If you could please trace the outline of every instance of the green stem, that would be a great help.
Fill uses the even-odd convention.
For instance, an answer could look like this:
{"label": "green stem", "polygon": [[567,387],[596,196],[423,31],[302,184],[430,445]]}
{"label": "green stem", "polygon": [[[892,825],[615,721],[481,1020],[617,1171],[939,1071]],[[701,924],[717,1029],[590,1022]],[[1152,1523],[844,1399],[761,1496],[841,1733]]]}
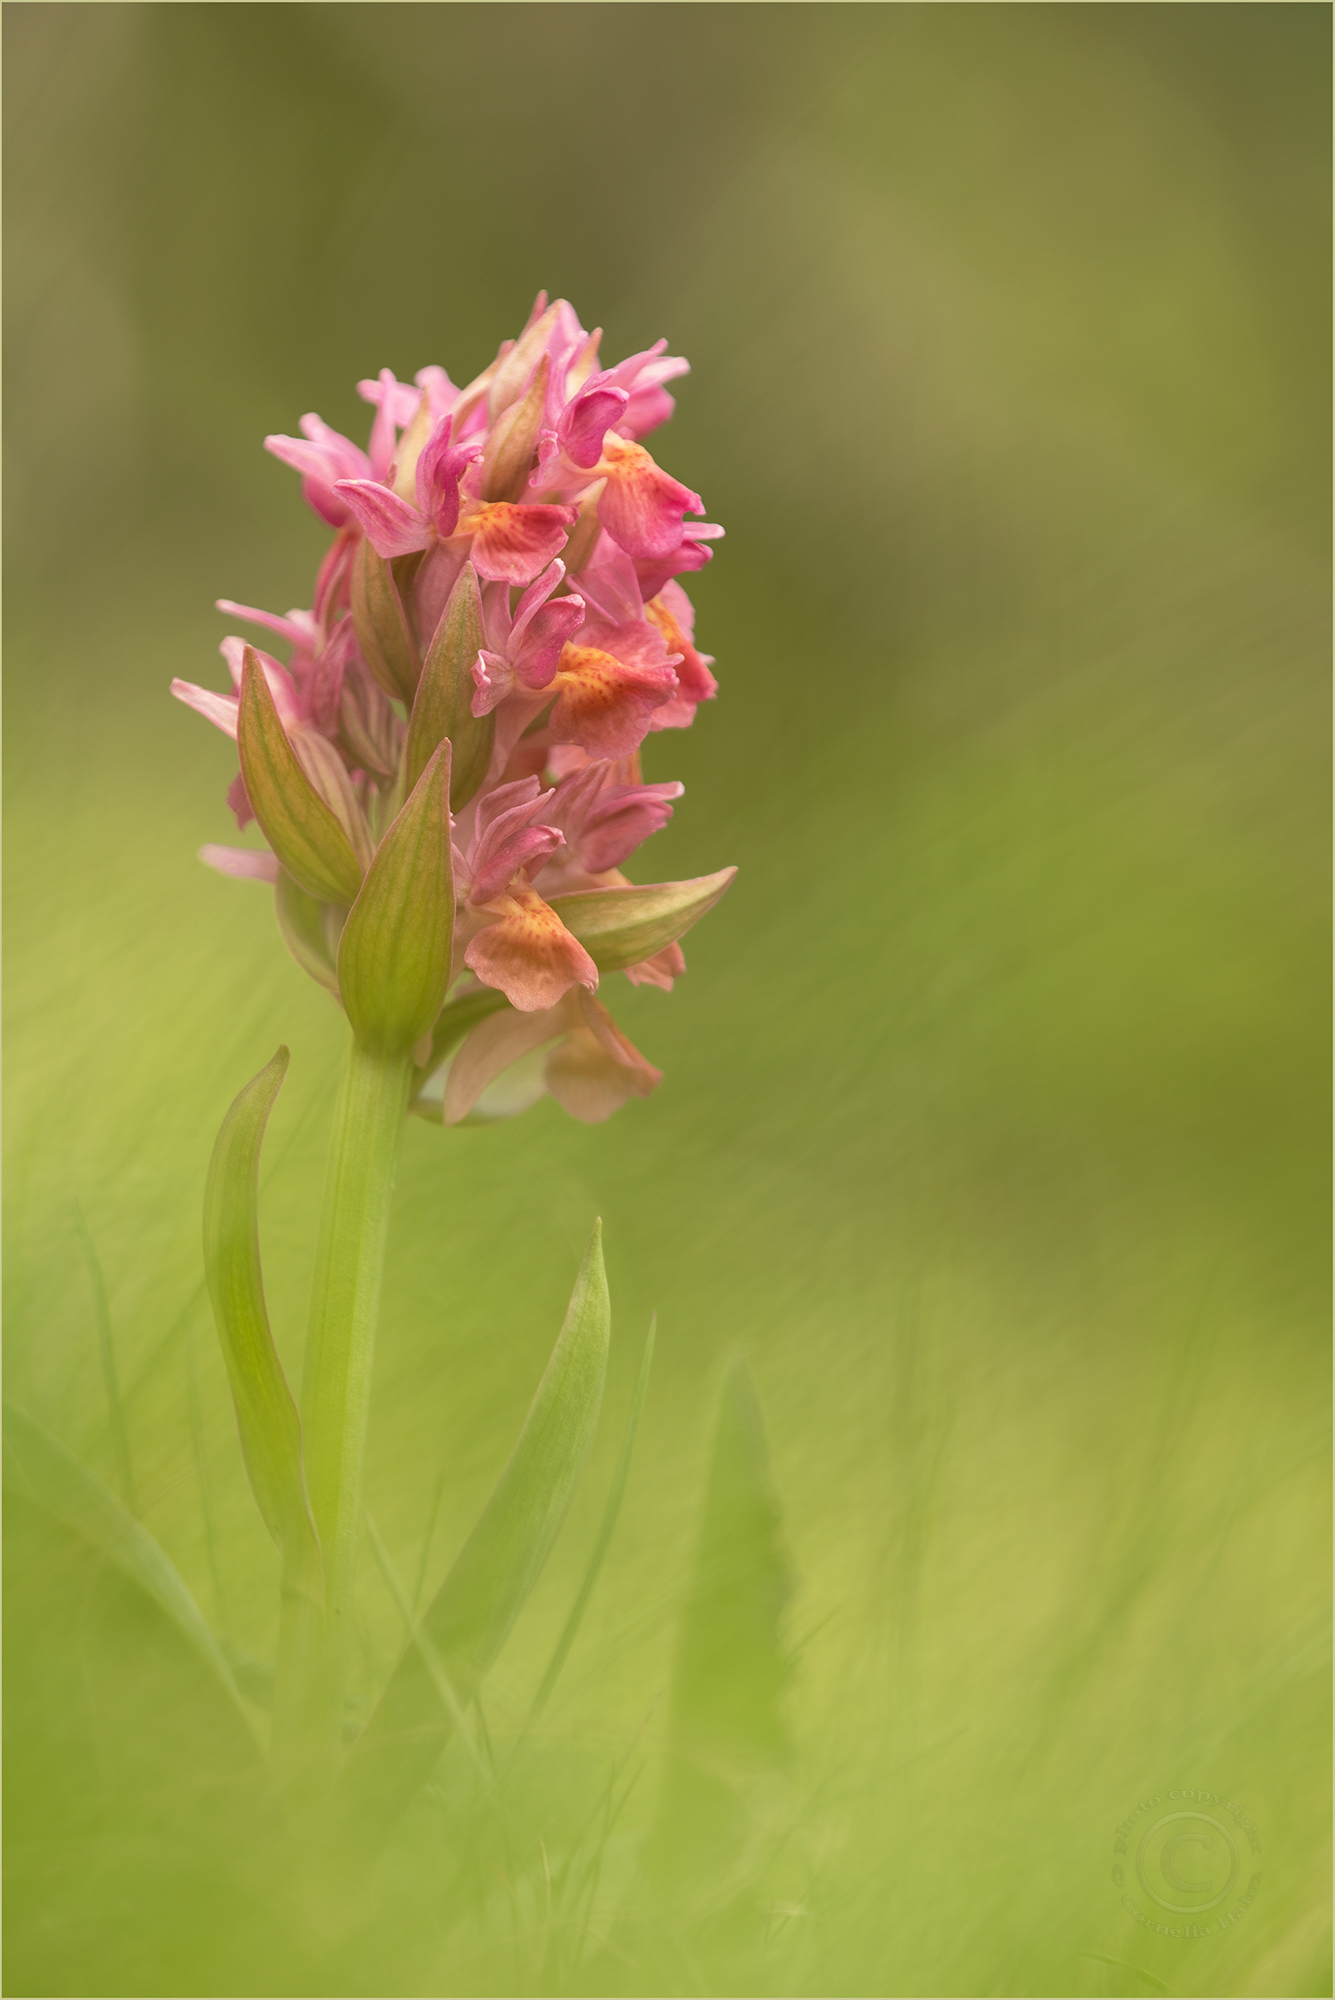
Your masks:
{"label": "green stem", "polygon": [[335,1115],[317,1254],[300,1402],[307,1486],[323,1553],[325,1612],[321,1620],[300,1580],[285,1573],[279,1651],[280,1690],[275,1715],[276,1732],[305,1739],[297,1760],[331,1777],[341,1750],[345,1666],[351,1629],[364,1457],[376,1326],[395,1166],[412,1068],[410,1057],[376,1054],[352,1044]]}

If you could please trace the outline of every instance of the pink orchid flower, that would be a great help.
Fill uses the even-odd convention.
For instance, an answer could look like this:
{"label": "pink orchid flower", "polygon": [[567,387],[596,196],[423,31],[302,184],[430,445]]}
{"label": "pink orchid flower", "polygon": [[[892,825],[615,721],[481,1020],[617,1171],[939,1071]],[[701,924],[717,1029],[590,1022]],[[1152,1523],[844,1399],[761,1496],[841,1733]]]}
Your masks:
{"label": "pink orchid flower", "polygon": [[[666,385],[688,370],[662,340],[607,367],[600,363],[601,329],[586,332],[567,301],[539,294],[523,330],[462,390],[440,366],[420,368],[410,384],[385,367],[356,385],[374,412],[366,451],[309,413],[295,438],[271,436],[266,447],[300,474],[306,499],[336,531],[315,579],[314,610],[275,614],[222,599],[219,607],[282,641],[289,658],[253,654],[305,776],[341,822],[364,868],[401,799],[408,719],[366,662],[402,685],[427,656],[452,589],[468,560],[479,582],[482,631],[472,670],[471,716],[454,724],[489,761],[452,824],[456,860],[455,988],[481,981],[510,1004],[473,1030],[432,1084],[448,1122],[509,1113],[548,1090],[576,1117],[597,1120],[660,1080],[595,999],[597,965],[554,908],[566,894],[632,888],[620,867],[672,817],[681,784],[643,781],[641,747],[662,731],[686,727],[717,690],[710,657],[695,646],[695,608],[677,579],[704,568],[723,529],[700,520],[700,497],[661,468],[641,441],[674,410]],[[231,686],[222,692],[177,679],[172,692],[235,738],[245,642],[223,641]],[[279,861],[264,850],[210,845],[201,854],[212,868],[236,878],[279,882]],[[677,942],[624,969],[629,982],[669,990],[686,965]],[[239,773],[227,795],[241,827],[255,817]],[[331,904],[323,917],[331,950],[344,910]],[[395,570],[381,577],[361,559],[372,550]]]}
{"label": "pink orchid flower", "polygon": [[593,877],[619,867],[643,842],[672,819],[673,802],[685,794],[681,782],[616,784],[617,763],[607,760],[588,763],[561,781],[543,800],[543,820],[560,831],[580,867]]}
{"label": "pink orchid flower", "polygon": [[476,718],[488,714],[511,692],[541,690],[550,684],[564,647],[583,624],[586,607],[580,595],[553,596],[565,579],[565,565],[557,559],[528,588],[511,614],[507,584],[488,585],[484,598],[485,645],[472,672],[477,691],[471,709]]}
{"label": "pink orchid flower", "polygon": [[659,628],[640,619],[614,625],[590,612],[575,641],[564,646],[552,682],[559,693],[548,724],[554,742],[578,743],[591,757],[614,759],[633,754],[648,733],[654,712],[674,698],[678,684],[675,668],[681,656],[667,653]]}
{"label": "pink orchid flower", "polygon": [[531,878],[562,843],[560,829],[535,821],[543,803],[542,789],[536,777],[497,787],[477,807],[474,835],[460,872],[468,883],[467,906],[477,917],[494,919],[472,937],[464,953],[465,963],[484,983],[503,991],[514,1007],[525,1013],[554,1006],[573,984],[596,990],[599,975],[591,958],[531,884]]}
{"label": "pink orchid flower", "polygon": [[443,1122],[453,1126],[472,1113],[489,1088],[516,1063],[547,1045],[549,1052],[537,1089],[529,1091],[530,1101],[548,1090],[569,1113],[584,1122],[602,1122],[632,1096],[648,1096],[662,1080],[662,1073],[649,1063],[620,1031],[605,1008],[581,987],[574,988],[548,1009],[493,1015],[473,1030],[452,1059],[443,1086]]}
{"label": "pink orchid flower", "polygon": [[343,480],[386,481],[391,475],[396,447],[396,423],[408,422],[423,392],[399,385],[389,369],[382,369],[377,383],[359,383],[359,390],[377,404],[367,453],[327,426],[319,416],[310,412],[298,421],[304,437],[297,439],[274,433],[264,438],[265,449],[303,475],[303,497],[332,527],[346,527],[353,516],[336,489]]}
{"label": "pink orchid flower", "polygon": [[416,506],[387,487],[363,478],[339,479],[335,488],[359,522],[376,552],[385,560],[423,550],[458,537],[470,537],[469,555],[480,579],[526,585],[557,555],[576,516],[573,507],[486,501],[461,495],[460,475],[482,456],[482,448],[474,444],[451,445],[452,415],[438,422],[418,457],[415,474]]}

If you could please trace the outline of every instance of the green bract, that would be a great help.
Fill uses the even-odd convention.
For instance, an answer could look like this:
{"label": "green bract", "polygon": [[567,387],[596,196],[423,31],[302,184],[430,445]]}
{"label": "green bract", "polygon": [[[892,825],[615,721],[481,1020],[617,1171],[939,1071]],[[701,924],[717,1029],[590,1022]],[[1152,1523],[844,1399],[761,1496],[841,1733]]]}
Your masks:
{"label": "green bract", "polygon": [[385,692],[411,706],[420,670],[418,656],[392,566],[363,539],[352,565],[350,599],[358,643],[370,670]]}
{"label": "green bract", "polygon": [[363,872],[345,829],[312,784],[285,733],[265,677],[253,650],[246,648],[238,716],[238,744],[243,778],[254,814],[281,865],[310,894],[324,901],[351,904],[359,892]]}
{"label": "green bract", "polygon": [[450,745],[447,739],[437,746],[409,798],[384,835],[344,927],[338,951],[338,983],[342,1000],[359,1042],[372,1051],[393,1055],[409,1050],[432,1028],[448,987],[454,913],[449,809]]}
{"label": "green bract", "polygon": [[705,877],[644,887],[613,888],[579,892],[551,899],[551,907],[594,960],[600,972],[613,972],[637,964],[678,939],[719,901],[738,872],[734,866]]}

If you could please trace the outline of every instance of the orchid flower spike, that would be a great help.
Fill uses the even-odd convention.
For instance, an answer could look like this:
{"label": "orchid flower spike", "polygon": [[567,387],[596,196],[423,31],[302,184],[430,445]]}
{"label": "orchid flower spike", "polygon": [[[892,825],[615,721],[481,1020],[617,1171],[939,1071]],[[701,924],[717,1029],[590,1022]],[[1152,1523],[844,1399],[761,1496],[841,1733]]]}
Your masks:
{"label": "orchid flower spike", "polygon": [[[313,585],[313,608],[279,614],[221,599],[218,608],[286,656],[234,635],[221,641],[230,684],[220,691],[178,678],[171,691],[237,743],[241,765],[227,796],[240,828],[257,823],[266,847],[205,845],[200,857],[223,874],[273,885],[280,928],[297,961],[344,1005],[357,1037],[412,1049],[415,1113],[450,1126],[509,1115],[548,1093],[576,1118],[597,1121],[662,1079],[615,1024],[605,1004],[609,977],[668,990],[685,969],[680,935],[722,896],[735,872],[637,887],[621,870],[671,819],[682,785],[643,779],[642,753],[661,731],[686,728],[717,691],[712,658],[696,649],[694,608],[680,579],[706,566],[723,529],[701,521],[700,496],[661,467],[643,441],[675,408],[665,385],[689,371],[661,340],[609,367],[568,303],[539,295],[525,328],[464,388],[433,364],[403,383],[386,367],[356,385],[374,414],[365,450],[311,413],[265,447],[301,477],[303,498],[335,534]],[[412,942],[396,959],[366,942],[389,935]]]}

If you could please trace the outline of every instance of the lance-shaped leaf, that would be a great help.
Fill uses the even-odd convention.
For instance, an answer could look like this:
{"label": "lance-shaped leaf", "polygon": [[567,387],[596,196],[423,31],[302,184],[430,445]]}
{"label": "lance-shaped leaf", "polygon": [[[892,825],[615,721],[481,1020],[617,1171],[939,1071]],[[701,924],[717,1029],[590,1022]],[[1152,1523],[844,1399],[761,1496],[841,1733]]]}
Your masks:
{"label": "lance-shaped leaf", "polygon": [[159,1544],[113,1493],[83,1467],[73,1455],[19,1407],[6,1403],[3,1415],[4,1471],[5,1484],[36,1504],[100,1552],[153,1601],[201,1657],[241,1716],[252,1726],[229,1665],[187,1586]]}
{"label": "lance-shaped leaf", "polygon": [[449,804],[450,744],[446,740],[438,746],[407,801],[386,832],[343,929],[338,952],[338,982],[342,1000],[357,1037],[364,1047],[389,1055],[411,1049],[433,1026],[448,987],[454,915]]}
{"label": "lance-shaped leaf", "polygon": [[285,870],[280,870],[275,889],[275,912],[282,937],[299,967],[337,997],[338,990],[335,963],[326,930],[325,913],[329,906],[308,894]]}
{"label": "lance-shaped leaf", "polygon": [[386,693],[412,705],[420,667],[417,652],[396,579],[389,563],[363,537],[353,561],[350,580],[350,602],[358,643],[372,674]]}
{"label": "lance-shaped leaf", "polygon": [[551,899],[550,907],[588,952],[601,972],[613,972],[639,963],[676,940],[718,902],[736,876],[735,866],[705,877],[657,885],[581,891]]}
{"label": "lance-shaped leaf", "polygon": [[237,1095],[221,1126],[209,1166],[204,1203],[204,1247],[206,1276],[232,1392],[244,1461],[261,1514],[280,1549],[297,1559],[293,1566],[313,1579],[319,1568],[318,1543],[305,1484],[300,1420],[273,1341],[263,1293],[258,1230],[258,1170],[264,1131],[289,1063],[288,1049],[280,1047],[272,1061]]}
{"label": "lance-shaped leaf", "polygon": [[[561,1333],[513,1453],[467,1542],[422,1620],[421,1635],[463,1706],[467,1704],[504,1643],[556,1539],[596,1431],[606,1369],[610,1316],[599,1223],[594,1228]],[[453,1729],[456,1706],[442,1701],[422,1646],[414,1642],[404,1652],[374,1714],[351,1754],[345,1781],[353,1814],[386,1822],[406,1806]]]}
{"label": "lance-shaped leaf", "polygon": [[648,1389],[655,1343],[657,1319],[655,1314],[649,1330],[620,1453],[585,1575],[543,1678],[531,1704],[525,1727],[531,1729],[546,1705],[575,1640],[600,1573],[617,1524]]}
{"label": "lance-shaped leaf", "polygon": [[451,804],[456,813],[472,798],[486,775],[494,740],[495,715],[474,718],[471,706],[475,690],[472,675],[484,638],[479,590],[472,564],[466,564],[454,585],[430,646],[413,702],[406,753],[406,783],[411,790],[440,742],[447,737],[452,745]]}
{"label": "lance-shaped leaf", "polygon": [[344,827],[313,786],[283,730],[268,684],[252,650],[246,649],[238,716],[238,747],[246,789],[256,817],[280,863],[309,894],[325,901],[350,904],[360,888],[363,873]]}

